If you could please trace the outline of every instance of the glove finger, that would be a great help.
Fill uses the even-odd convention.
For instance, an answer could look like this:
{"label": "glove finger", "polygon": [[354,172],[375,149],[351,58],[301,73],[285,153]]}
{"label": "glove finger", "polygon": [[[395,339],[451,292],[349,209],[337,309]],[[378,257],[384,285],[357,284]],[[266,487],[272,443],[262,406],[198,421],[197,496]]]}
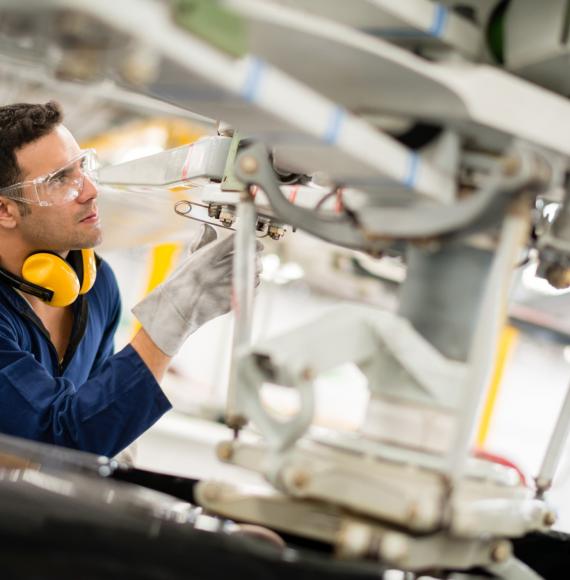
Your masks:
{"label": "glove finger", "polygon": [[215,262],[219,261],[228,256],[233,256],[234,250],[234,233],[226,238],[218,241],[212,246],[211,251],[211,260]]}
{"label": "glove finger", "polygon": [[231,255],[226,256],[222,258],[218,261],[214,263],[212,267],[216,269],[224,270],[225,269],[232,269],[234,260],[233,252]]}
{"label": "glove finger", "polygon": [[202,224],[198,236],[192,243],[190,247],[191,254],[197,251],[201,248],[217,239],[217,232],[213,227],[208,224]]}

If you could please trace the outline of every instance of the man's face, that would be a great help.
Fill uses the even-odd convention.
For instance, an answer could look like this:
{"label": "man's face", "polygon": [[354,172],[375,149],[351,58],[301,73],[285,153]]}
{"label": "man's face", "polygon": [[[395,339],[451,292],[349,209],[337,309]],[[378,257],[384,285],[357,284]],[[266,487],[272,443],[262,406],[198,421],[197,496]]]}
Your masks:
{"label": "man's face", "polygon": [[[18,227],[24,242],[30,246],[32,250],[49,250],[57,252],[94,247],[101,242],[102,236],[96,203],[97,191],[92,181],[86,175],[82,191],[77,198],[60,205],[53,205],[45,207],[28,203],[29,213],[21,212],[21,220]],[[22,180],[31,180],[53,172],[65,166],[80,153],[80,148],[68,129],[60,125],[47,135],[21,148],[16,154],[17,161],[22,173]]]}

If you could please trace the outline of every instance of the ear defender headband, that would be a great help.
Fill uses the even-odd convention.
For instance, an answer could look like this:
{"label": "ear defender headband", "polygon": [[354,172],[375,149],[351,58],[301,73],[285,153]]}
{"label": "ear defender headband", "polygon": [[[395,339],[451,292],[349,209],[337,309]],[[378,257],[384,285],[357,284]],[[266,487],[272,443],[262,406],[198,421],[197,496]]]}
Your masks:
{"label": "ear defender headband", "polygon": [[25,293],[33,295],[52,306],[63,307],[73,303],[79,295],[86,294],[92,287],[96,278],[96,261],[94,249],[82,249],[79,257],[76,252],[70,252],[69,263],[58,255],[48,252],[37,252],[28,257],[23,264],[21,278],[10,273],[0,267],[0,277],[9,284]]}

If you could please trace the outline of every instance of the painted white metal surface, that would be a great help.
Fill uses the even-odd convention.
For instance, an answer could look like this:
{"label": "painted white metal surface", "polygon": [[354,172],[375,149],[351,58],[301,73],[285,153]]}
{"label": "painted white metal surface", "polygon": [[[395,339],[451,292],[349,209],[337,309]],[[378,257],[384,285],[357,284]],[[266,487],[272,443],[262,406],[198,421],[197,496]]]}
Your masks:
{"label": "painted white metal surface", "polygon": [[[250,56],[235,60],[190,35],[173,24],[167,6],[153,1],[125,0],[119,3],[112,0],[103,0],[95,4],[86,0],[51,0],[40,5],[71,8],[90,14],[117,30],[142,41],[184,70],[182,95],[175,103],[211,118],[221,118],[245,133],[254,135],[269,145],[279,148],[280,157],[291,166],[302,172],[324,171],[339,183],[367,186],[392,185],[414,190],[437,197],[442,189],[448,191],[454,187],[451,178],[387,135],[381,133],[334,102],[261,60]],[[152,91],[167,99],[175,99],[167,93],[178,88],[154,86]]]}
{"label": "painted white metal surface", "polygon": [[305,14],[314,14],[360,30],[374,36],[379,36],[396,43],[424,47],[450,47],[471,58],[476,56],[480,48],[481,34],[476,25],[448,9],[440,3],[426,0],[407,0],[403,2],[395,2],[391,0],[352,0],[348,2],[332,2],[328,0],[271,0],[275,4],[300,10]]}
{"label": "painted white metal surface", "polygon": [[[277,9],[269,3],[263,8],[258,0],[232,0],[232,5],[258,26],[254,27],[254,47],[278,67],[353,110],[370,113],[398,114],[455,124],[468,133],[472,126],[511,138],[518,137],[566,156],[570,154],[570,142],[565,128],[570,120],[570,105],[566,99],[491,66],[464,62],[433,63],[378,38],[372,38],[355,29],[317,17],[290,10]],[[335,63],[334,75],[328,65]]]}

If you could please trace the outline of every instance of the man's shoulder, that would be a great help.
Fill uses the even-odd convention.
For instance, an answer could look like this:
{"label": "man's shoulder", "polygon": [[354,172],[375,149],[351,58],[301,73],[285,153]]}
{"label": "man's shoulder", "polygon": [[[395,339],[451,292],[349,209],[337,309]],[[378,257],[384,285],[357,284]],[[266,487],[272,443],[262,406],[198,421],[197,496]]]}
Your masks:
{"label": "man's shoulder", "polygon": [[118,284],[114,273],[110,265],[104,259],[97,255],[97,276],[92,291],[98,294],[103,294],[118,295]]}
{"label": "man's shoulder", "polygon": [[97,279],[100,277],[115,280],[115,276],[111,267],[107,261],[100,256],[101,255],[96,254],[97,266]]}

